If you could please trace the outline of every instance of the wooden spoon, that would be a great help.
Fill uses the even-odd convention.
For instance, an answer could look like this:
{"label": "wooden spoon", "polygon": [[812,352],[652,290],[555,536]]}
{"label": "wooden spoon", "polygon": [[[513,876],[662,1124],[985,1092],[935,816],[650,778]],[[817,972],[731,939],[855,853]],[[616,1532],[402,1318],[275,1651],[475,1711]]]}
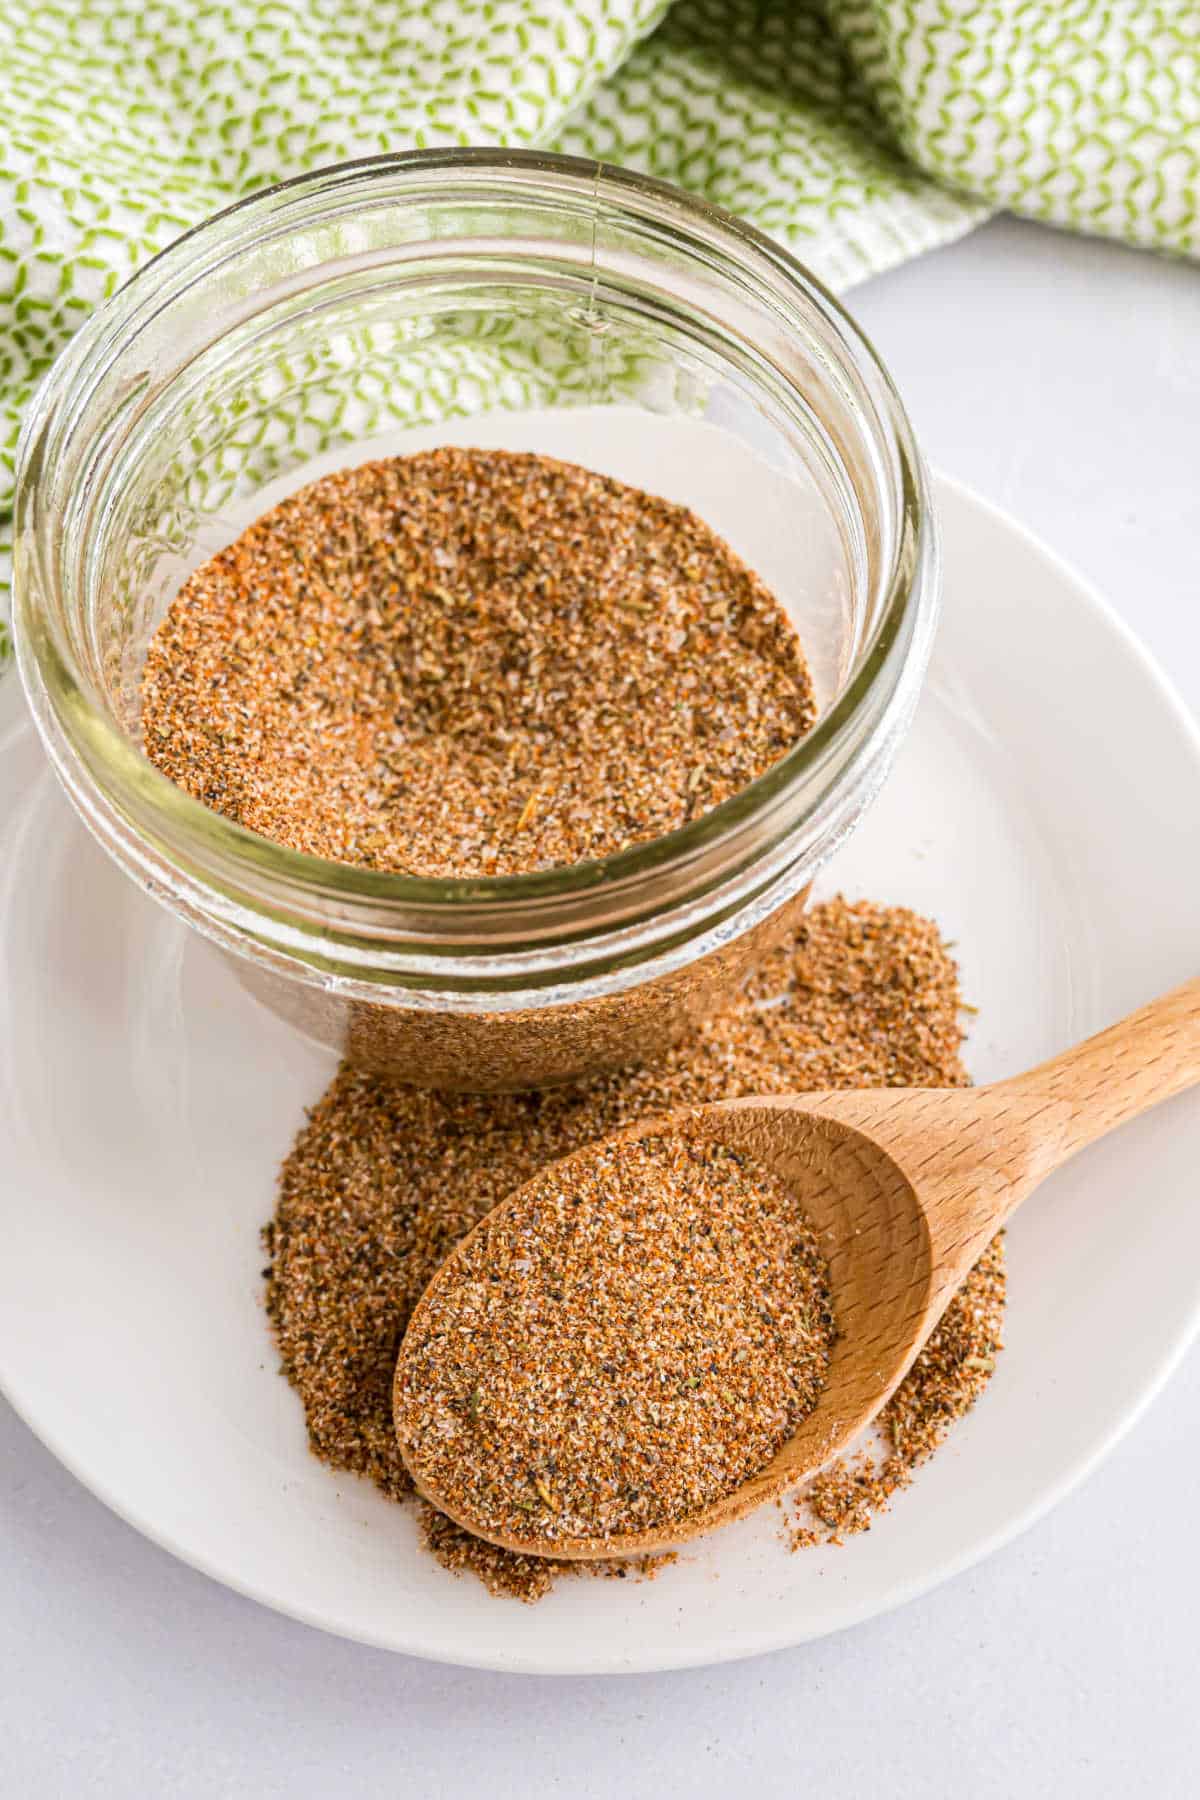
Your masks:
{"label": "wooden spoon", "polygon": [[[502,1536],[486,1530],[440,1493],[417,1484],[435,1506],[471,1531],[507,1548],[569,1560],[638,1555],[666,1549],[741,1517],[823,1466],[864,1431],[902,1380],[987,1243],[1042,1179],[1086,1146],[1154,1105],[1200,1081],[1200,979],[1158,1000],[1068,1052],[1016,1078],[977,1089],[848,1090],[738,1100],[641,1120],[606,1142],[633,1140],[654,1132],[681,1132],[719,1140],[768,1166],[786,1181],[821,1238],[828,1259],[839,1335],[818,1404],[764,1469],[720,1501],[669,1529],[631,1532],[599,1541]],[[425,1290],[432,1294],[454,1268],[457,1250]],[[559,1165],[580,1164],[596,1153],[593,1145]],[[520,1206],[522,1189],[501,1205]]]}

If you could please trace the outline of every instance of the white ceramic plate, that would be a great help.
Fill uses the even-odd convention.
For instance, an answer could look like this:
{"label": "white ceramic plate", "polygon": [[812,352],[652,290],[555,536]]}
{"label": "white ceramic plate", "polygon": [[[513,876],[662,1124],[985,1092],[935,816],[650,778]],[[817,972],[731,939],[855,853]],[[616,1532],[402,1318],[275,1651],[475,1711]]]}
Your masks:
{"label": "white ceramic plate", "polygon": [[[1200,1307],[1200,1093],[1174,1101],[1061,1172],[1030,1205],[1011,1231],[1008,1348],[985,1400],[875,1530],[843,1547],[788,1555],[774,1508],[717,1536],[652,1582],[565,1581],[536,1608],[492,1599],[471,1578],[453,1579],[418,1550],[412,1517],[361,1482],[329,1473],[307,1454],[299,1403],[278,1375],[261,1308],[258,1228],[272,1209],[274,1170],[333,1065],[248,1000],[212,953],[137,892],[91,843],[54,786],[9,681],[0,696],[0,1384],[30,1425],[84,1483],[147,1535],[208,1574],[282,1611],[352,1638],[449,1662],[537,1672],[656,1670],[750,1655],[843,1628],[924,1591],[1010,1539],[1092,1468],[1160,1386],[1190,1338]],[[1161,675],[1106,607],[1026,535],[957,487],[941,482],[948,602],[929,687],[889,788],[825,884],[932,912],[959,946],[967,993],[981,1008],[968,1057],[978,1080],[1004,1074],[1045,1055],[1195,972],[1200,871],[1200,738]]]}

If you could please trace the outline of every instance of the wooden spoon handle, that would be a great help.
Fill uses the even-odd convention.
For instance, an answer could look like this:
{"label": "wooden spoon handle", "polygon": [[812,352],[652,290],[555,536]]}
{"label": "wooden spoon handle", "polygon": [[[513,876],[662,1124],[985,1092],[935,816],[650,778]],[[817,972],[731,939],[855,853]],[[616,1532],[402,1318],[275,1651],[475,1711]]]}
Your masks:
{"label": "wooden spoon handle", "polygon": [[1155,1105],[1200,1082],[1200,979],[1195,979],[1152,1002],[1070,1050],[998,1087],[1014,1094],[1037,1095],[1066,1102],[1070,1110],[1054,1161],[1061,1163],[1092,1142]]}

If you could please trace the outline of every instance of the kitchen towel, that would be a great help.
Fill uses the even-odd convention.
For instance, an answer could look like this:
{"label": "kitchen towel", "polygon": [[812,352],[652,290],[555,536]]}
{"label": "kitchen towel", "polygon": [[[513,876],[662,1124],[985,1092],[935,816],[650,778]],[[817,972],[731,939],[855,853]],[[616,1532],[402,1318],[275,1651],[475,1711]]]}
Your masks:
{"label": "kitchen towel", "polygon": [[[245,193],[328,162],[406,148],[477,143],[551,148],[632,167],[692,189],[773,233],[836,289],[959,235],[995,207],[1185,255],[1200,253],[1200,0],[1170,0],[608,0],[230,0],[225,4],[84,0],[0,0],[0,135],[0,583],[11,542],[11,489],[19,420],[41,374],[94,305],[180,232]],[[8,651],[0,602],[0,666]]]}

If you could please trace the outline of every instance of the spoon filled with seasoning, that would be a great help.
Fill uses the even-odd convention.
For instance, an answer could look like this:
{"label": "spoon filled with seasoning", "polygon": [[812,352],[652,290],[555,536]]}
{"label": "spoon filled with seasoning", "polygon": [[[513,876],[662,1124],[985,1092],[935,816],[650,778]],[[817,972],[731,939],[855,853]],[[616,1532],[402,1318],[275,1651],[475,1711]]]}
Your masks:
{"label": "spoon filled with seasoning", "polygon": [[400,1448],[416,1486],[435,1507],[476,1535],[510,1549],[569,1560],[637,1556],[666,1549],[741,1517],[820,1468],[866,1429],[902,1380],[987,1243],[1042,1180],[1088,1144],[1200,1080],[1200,980],[1193,981],[1026,1075],[977,1089],[861,1089],[727,1101],[644,1121],[551,1165],[489,1213],[442,1264],[412,1315],[395,1369],[394,1414]]}

